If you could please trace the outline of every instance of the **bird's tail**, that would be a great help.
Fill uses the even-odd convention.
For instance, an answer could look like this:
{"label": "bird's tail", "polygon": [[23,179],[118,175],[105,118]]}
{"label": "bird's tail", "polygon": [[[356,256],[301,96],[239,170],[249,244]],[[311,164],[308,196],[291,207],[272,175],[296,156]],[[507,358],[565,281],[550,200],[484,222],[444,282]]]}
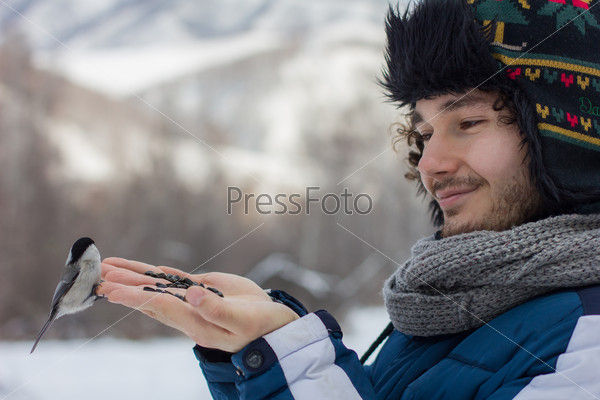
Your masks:
{"label": "bird's tail", "polygon": [[36,348],[38,343],[46,331],[51,325],[55,319],[57,313],[53,313],[49,318],[41,330],[30,352],[31,355],[35,349]]}

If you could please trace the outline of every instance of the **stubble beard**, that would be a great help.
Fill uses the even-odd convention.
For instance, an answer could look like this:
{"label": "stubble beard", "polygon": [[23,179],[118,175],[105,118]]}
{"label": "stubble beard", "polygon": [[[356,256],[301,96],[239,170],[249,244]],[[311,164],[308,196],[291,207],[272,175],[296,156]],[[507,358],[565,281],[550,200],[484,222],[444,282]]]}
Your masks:
{"label": "stubble beard", "polygon": [[[507,230],[519,225],[539,219],[543,210],[541,197],[532,184],[527,174],[527,169],[522,169],[501,191],[493,195],[491,209],[479,218],[468,221],[455,221],[452,217],[460,213],[460,209],[452,209],[444,213],[444,223],[441,230],[442,238],[470,232],[486,230],[497,231]],[[486,181],[478,177],[467,177],[466,180],[472,184],[476,184],[478,188],[490,187]]]}

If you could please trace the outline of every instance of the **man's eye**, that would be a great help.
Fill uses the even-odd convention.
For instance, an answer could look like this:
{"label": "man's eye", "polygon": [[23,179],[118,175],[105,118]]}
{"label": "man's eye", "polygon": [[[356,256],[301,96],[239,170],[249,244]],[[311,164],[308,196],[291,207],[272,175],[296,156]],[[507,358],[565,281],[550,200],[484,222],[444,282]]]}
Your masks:
{"label": "man's eye", "polygon": [[420,135],[422,140],[425,142],[429,141],[431,138],[432,134],[430,133],[421,133]]}
{"label": "man's eye", "polygon": [[482,122],[481,120],[476,120],[472,121],[464,121],[460,123],[461,130],[462,129],[468,129]]}

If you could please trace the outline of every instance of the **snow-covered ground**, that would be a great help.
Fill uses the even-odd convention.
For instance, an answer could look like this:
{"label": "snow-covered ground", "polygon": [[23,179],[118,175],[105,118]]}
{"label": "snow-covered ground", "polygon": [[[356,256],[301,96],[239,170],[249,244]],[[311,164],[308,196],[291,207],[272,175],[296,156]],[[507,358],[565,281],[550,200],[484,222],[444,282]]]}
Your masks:
{"label": "snow-covered ground", "polygon": [[[194,344],[186,338],[131,341],[108,338],[101,338],[91,341],[42,341],[33,354],[29,354],[33,342],[0,342],[0,400],[83,399],[87,400],[128,399],[152,399],[175,398],[179,400],[211,399],[208,388],[191,350]],[[350,314],[344,327],[346,345],[361,355],[389,321],[383,307],[359,309]]]}

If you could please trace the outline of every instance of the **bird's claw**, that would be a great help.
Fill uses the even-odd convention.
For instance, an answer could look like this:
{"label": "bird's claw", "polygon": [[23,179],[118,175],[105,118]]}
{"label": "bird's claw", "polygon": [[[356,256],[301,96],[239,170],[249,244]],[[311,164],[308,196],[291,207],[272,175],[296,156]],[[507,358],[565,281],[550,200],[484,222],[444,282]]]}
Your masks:
{"label": "bird's claw", "polygon": [[103,295],[99,295],[96,293],[98,288],[102,286],[101,285],[104,281],[105,280],[100,280],[100,282],[94,285],[92,289],[92,293],[95,297],[94,301],[95,301],[106,298],[106,296],[102,294]]}

